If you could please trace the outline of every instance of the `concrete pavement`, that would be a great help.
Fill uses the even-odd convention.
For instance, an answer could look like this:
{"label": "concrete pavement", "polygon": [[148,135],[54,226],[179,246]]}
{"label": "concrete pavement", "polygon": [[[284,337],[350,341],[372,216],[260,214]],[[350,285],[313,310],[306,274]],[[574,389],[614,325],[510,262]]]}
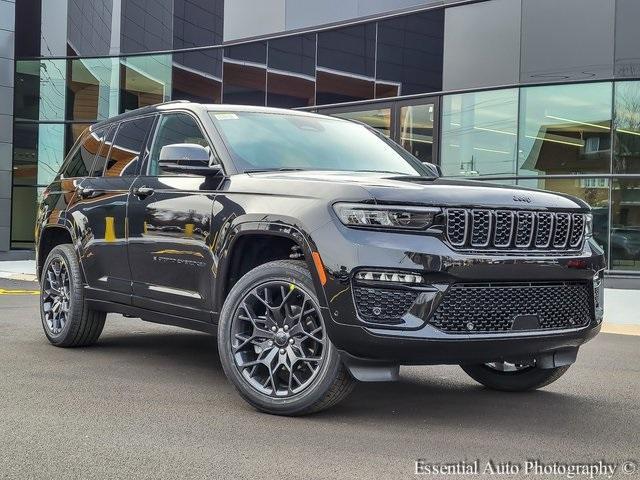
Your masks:
{"label": "concrete pavement", "polygon": [[[534,457],[546,462],[624,461],[640,459],[640,445],[637,440],[640,418],[640,337],[602,334],[582,349],[577,362],[562,379],[540,391],[520,394],[495,393],[478,386],[456,366],[402,368],[400,382],[387,384],[359,384],[353,394],[338,407],[314,416],[292,419],[259,414],[242,401],[226,380],[219,363],[215,340],[207,335],[110,315],[98,344],[90,348],[60,349],[49,345],[42,332],[37,309],[37,296],[21,294],[0,294],[0,478],[68,478],[72,479],[135,478],[171,478],[386,479],[414,478],[414,461],[419,458],[432,462],[487,460],[521,462]],[[0,280],[0,287],[7,291],[34,288],[32,283]]]}

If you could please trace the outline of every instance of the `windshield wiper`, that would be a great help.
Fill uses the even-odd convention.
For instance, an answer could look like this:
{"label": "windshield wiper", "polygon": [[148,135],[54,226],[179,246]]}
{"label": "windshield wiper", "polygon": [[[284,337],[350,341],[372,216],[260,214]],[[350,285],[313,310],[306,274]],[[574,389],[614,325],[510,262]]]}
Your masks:
{"label": "windshield wiper", "polygon": [[274,172],[279,171],[283,172],[290,171],[303,171],[308,170],[308,169],[296,167],[284,167],[282,168],[278,168],[256,169],[247,169],[242,172],[245,173],[255,173]]}
{"label": "windshield wiper", "polygon": [[410,176],[412,175],[405,172],[392,171],[384,170],[368,170],[364,169],[366,170],[354,170],[354,172],[364,172],[381,173],[385,173],[397,175],[403,175]]}

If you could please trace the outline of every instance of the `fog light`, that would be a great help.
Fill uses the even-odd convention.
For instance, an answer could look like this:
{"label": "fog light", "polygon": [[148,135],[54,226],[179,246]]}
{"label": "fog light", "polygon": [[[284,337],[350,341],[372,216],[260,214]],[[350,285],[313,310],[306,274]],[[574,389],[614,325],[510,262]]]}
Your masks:
{"label": "fog light", "polygon": [[604,313],[604,291],[601,272],[597,274],[597,275],[593,277],[593,286],[595,314],[596,319],[599,323],[603,319]]}
{"label": "fog light", "polygon": [[396,283],[409,284],[418,284],[423,282],[423,277],[420,275],[410,273],[398,272],[365,271],[364,271],[360,271],[354,276],[358,280],[367,281]]}

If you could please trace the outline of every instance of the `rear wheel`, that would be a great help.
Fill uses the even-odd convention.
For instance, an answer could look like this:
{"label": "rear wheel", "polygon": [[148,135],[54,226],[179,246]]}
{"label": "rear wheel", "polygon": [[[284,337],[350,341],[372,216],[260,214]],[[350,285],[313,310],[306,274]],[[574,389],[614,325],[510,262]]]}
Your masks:
{"label": "rear wheel", "polygon": [[310,274],[303,263],[298,261],[275,261],[256,267],[239,280],[230,292],[221,311],[218,335],[219,354],[225,373],[243,398],[256,408],[267,413],[283,415],[303,415],[329,408],[345,398],[352,389],[354,382],[342,364],[338,354],[327,335],[324,322]]}
{"label": "rear wheel", "polygon": [[79,263],[72,245],[64,244],[53,248],[46,259],[42,269],[40,303],[40,310],[42,323],[45,334],[50,342],[56,346],[63,347],[86,346],[95,343],[100,335],[104,325],[106,313],[93,310],[85,306],[82,280]]}
{"label": "rear wheel", "polygon": [[506,362],[494,362],[490,363],[477,365],[461,365],[461,368],[472,378],[481,384],[489,388],[502,391],[509,391],[513,392],[533,390],[544,387],[552,383],[561,377],[568,369],[570,365],[547,369],[543,369],[537,366],[534,362],[526,364],[522,364]]}

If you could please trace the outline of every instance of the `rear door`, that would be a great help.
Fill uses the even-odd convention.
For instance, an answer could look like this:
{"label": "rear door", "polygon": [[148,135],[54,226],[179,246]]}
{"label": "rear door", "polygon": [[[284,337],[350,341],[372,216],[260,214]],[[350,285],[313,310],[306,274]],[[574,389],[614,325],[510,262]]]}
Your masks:
{"label": "rear door", "polygon": [[81,259],[89,287],[110,292],[105,294],[108,299],[129,304],[132,291],[127,248],[127,200],[130,188],[137,174],[146,152],[146,142],[154,120],[154,116],[146,116],[122,122],[107,132],[104,143],[94,165],[92,174],[83,181],[78,192],[72,215],[76,225],[82,225],[81,240]]}
{"label": "rear door", "polygon": [[217,162],[211,143],[197,118],[189,112],[172,112],[163,114],[159,119],[152,143],[147,170],[137,178],[129,198],[129,255],[133,281],[134,305],[203,321],[210,321],[212,282],[212,254],[209,248],[212,209],[217,188],[222,178],[164,172],[157,165],[162,146],[179,143],[198,143],[211,151],[211,162]]}

